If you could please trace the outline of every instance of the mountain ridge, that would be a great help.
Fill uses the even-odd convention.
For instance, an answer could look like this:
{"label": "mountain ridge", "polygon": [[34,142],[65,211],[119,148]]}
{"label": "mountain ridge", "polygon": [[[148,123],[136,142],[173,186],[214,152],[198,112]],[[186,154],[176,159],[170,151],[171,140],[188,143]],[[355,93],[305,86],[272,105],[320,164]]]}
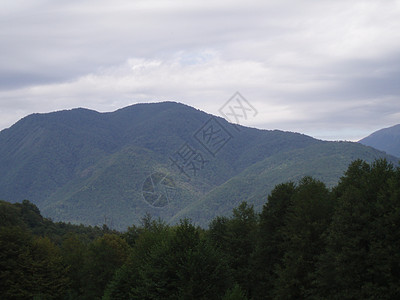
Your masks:
{"label": "mountain ridge", "polygon": [[[101,226],[105,219],[112,219],[116,228],[121,229],[138,222],[146,212],[172,222],[181,217],[189,217],[203,225],[214,215],[207,213],[215,203],[219,203],[218,211],[228,215],[239,200],[247,200],[256,205],[268,194],[273,183],[287,180],[289,172],[295,178],[300,178],[316,156],[321,155],[321,165],[315,165],[316,171],[314,175],[322,174],[332,182],[336,182],[351,159],[364,158],[369,161],[373,158],[386,157],[392,161],[396,160],[388,155],[361,145],[350,150],[344,144],[321,141],[303,134],[273,130],[263,130],[231,124],[221,118],[177,102],[162,102],[132,105],[112,112],[101,113],[91,110],[80,108],[44,114],[35,114],[25,117],[9,128],[0,132],[0,187],[0,199],[14,202],[28,199],[37,205],[46,216],[58,220]],[[145,183],[163,173],[173,184],[174,196],[164,198],[165,207],[154,207],[144,193]],[[226,133],[227,141],[215,155],[208,153],[197,132],[210,124]],[[179,156],[182,147],[193,150],[204,158],[204,165],[188,177],[171,161]],[[249,197],[232,196],[231,201],[226,198],[234,188],[228,184],[230,180],[248,183]],[[322,162],[331,159],[339,161],[334,172],[323,168]],[[250,176],[255,169],[262,175],[264,168],[268,175],[260,176],[269,188],[262,188],[263,182]],[[194,213],[190,209],[206,201],[206,210]],[[290,157],[298,160],[297,168],[283,173],[292,163]],[[214,189],[224,194],[216,200]],[[154,197],[163,192],[159,190],[150,196]],[[275,168],[277,172],[267,172]],[[196,219],[196,215],[203,215]]]}
{"label": "mountain ridge", "polygon": [[359,143],[376,148],[389,154],[400,158],[400,124],[389,127],[381,129],[374,132],[368,136],[360,140]]}

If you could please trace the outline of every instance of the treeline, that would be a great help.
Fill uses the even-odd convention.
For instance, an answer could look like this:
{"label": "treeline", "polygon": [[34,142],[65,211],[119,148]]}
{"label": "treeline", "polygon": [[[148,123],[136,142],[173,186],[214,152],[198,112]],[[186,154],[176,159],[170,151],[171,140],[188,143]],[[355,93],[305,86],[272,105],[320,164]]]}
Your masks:
{"label": "treeline", "polygon": [[261,213],[256,213],[251,205],[244,202],[234,210],[231,217],[218,217],[211,222],[208,229],[197,227],[188,220],[182,220],[179,225],[171,226],[147,216],[143,218],[141,226],[133,226],[123,233],[113,231],[108,228],[88,227],[52,222],[41,217],[36,207],[27,201],[20,204],[0,203],[0,299],[225,299],[400,299],[400,169],[381,159],[371,164],[358,160],[352,163],[336,187],[329,189],[320,181],[306,177],[296,184],[291,182],[280,184],[270,193]]}

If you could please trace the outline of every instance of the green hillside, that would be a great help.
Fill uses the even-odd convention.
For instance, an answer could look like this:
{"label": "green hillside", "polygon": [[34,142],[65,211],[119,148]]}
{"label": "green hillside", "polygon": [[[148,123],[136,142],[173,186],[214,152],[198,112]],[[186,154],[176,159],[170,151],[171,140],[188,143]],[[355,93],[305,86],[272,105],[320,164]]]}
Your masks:
{"label": "green hillside", "polygon": [[146,213],[175,223],[181,216],[190,216],[194,221],[205,225],[215,214],[226,215],[242,200],[248,200],[258,208],[274,184],[289,180],[295,180],[305,175],[313,175],[331,185],[335,184],[350,161],[359,158],[369,161],[378,157],[389,157],[385,154],[355,143],[337,143],[320,141],[298,133],[264,130],[233,125],[222,119],[182,104],[173,102],[134,105],[109,113],[100,113],[85,109],[77,109],[46,114],[36,114],[25,117],[10,128],[0,132],[0,199],[16,202],[28,199],[38,206],[45,216],[53,219],[91,225],[100,225],[104,223],[114,228],[123,229],[132,224],[137,224]]}
{"label": "green hillside", "polygon": [[[276,185],[289,181],[296,182],[305,176],[310,176],[324,182],[328,187],[332,187],[337,184],[344,171],[351,162],[361,157],[366,161],[371,163],[383,155],[378,150],[355,143],[347,142],[325,142],[303,148],[280,153],[267,158],[249,167],[239,174],[213,190],[199,200],[178,213],[171,221],[176,222],[183,218],[189,218],[196,221],[199,225],[206,226],[214,217],[223,215],[227,216],[231,214],[232,209],[236,207],[243,201],[250,203],[254,206],[256,210],[260,210],[265,203],[268,195]],[[392,163],[397,164],[397,159],[392,157],[387,157]]]}

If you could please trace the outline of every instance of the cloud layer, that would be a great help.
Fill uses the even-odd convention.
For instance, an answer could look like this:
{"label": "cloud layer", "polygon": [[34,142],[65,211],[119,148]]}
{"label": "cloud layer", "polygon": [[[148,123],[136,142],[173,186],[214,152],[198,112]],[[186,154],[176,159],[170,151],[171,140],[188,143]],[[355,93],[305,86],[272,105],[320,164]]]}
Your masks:
{"label": "cloud layer", "polygon": [[133,103],[169,100],[179,101],[214,114],[235,91],[240,91],[259,112],[255,118],[246,120],[247,125],[261,128],[297,131],[325,139],[341,139],[356,140],[379,128],[400,123],[400,1],[365,0],[361,1],[313,1],[309,0],[291,1],[158,1],[147,0],[127,1],[58,1],[36,0],[28,2],[5,0],[0,5],[0,32],[2,37],[0,51],[0,129],[10,126],[20,118],[34,112],[45,112],[76,107],[85,107],[102,111],[110,111]]}

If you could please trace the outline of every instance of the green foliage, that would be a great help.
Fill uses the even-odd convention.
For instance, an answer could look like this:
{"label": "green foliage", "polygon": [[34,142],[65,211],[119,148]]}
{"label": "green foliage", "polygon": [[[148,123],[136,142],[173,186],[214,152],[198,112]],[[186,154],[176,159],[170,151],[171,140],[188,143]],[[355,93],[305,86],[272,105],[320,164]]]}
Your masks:
{"label": "green foliage", "polygon": [[283,258],[285,251],[285,237],[283,232],[287,215],[293,204],[293,196],[296,192],[296,187],[294,183],[290,182],[283,184],[277,185],[268,197],[267,203],[265,204],[261,213],[256,246],[252,261],[254,273],[253,275],[254,283],[253,287],[255,295],[257,299],[274,299],[273,293],[275,284],[277,279],[277,269],[283,267]]}
{"label": "green foliage", "polygon": [[[125,264],[117,271],[113,279],[108,286],[106,290],[104,299],[140,299],[141,288],[143,291],[143,297],[151,297],[153,291],[149,291],[150,295],[146,295],[148,287],[143,284],[151,284],[151,278],[155,278],[161,274],[162,274],[163,270],[159,268],[155,268],[153,274],[147,274],[152,269],[148,266],[158,258],[156,253],[163,250],[163,246],[171,239],[172,232],[169,227],[160,221],[150,220],[152,219],[148,217],[143,219],[146,226],[136,241]],[[154,293],[162,293],[162,288],[158,286]],[[146,276],[151,276],[150,278],[146,278]]]}
{"label": "green foliage", "polygon": [[228,219],[226,218],[218,218],[211,222],[209,231],[208,232],[208,238],[213,246],[225,253],[225,258],[227,262],[234,281],[235,282],[248,293],[250,293],[252,281],[252,271],[250,262],[252,254],[254,250],[256,242],[256,235],[258,218],[252,206],[247,204],[248,203],[244,202],[234,209],[232,217]]}
{"label": "green foliage", "polygon": [[25,272],[25,268],[31,264],[30,250],[31,246],[31,236],[24,230],[18,227],[0,227],[0,298],[5,299],[28,299],[32,294],[30,287],[31,284],[30,279]]}
{"label": "green foliage", "polygon": [[400,246],[399,242],[400,210],[400,168],[396,170],[384,160],[377,160],[372,166],[360,161],[353,162],[337,187],[338,201],[331,225],[329,227],[326,239],[327,245],[325,254],[321,256],[316,281],[320,296],[328,298],[335,298],[352,299],[356,298],[371,299],[394,299],[400,296],[399,284],[400,280]]}
{"label": "green foliage", "polygon": [[67,271],[67,275],[71,282],[70,286],[69,295],[69,299],[82,299],[86,289],[86,285],[87,271],[84,266],[88,260],[88,248],[86,244],[81,240],[79,235],[75,234],[70,234],[65,237],[62,243],[61,248],[61,254],[64,262],[68,267]]}
{"label": "green foliage", "polygon": [[34,297],[38,297],[42,299],[59,299],[60,295],[65,295],[70,282],[67,276],[67,267],[64,263],[58,247],[53,243],[52,243],[48,237],[39,237],[34,239],[32,243],[31,254],[33,261],[33,263],[26,267],[25,273],[32,274],[31,283]]}
{"label": "green foliage", "polygon": [[309,177],[305,177],[300,182],[292,198],[292,204],[289,208],[284,220],[285,223],[280,232],[283,236],[284,255],[282,260],[282,264],[276,270],[278,277],[275,284],[275,299],[297,299],[308,298],[314,293],[312,292],[315,271],[318,258],[325,248],[325,242],[323,238],[323,234],[330,223],[333,212],[333,202],[328,190],[323,183],[315,180]]}
{"label": "green foliage", "polygon": [[[127,242],[114,232],[106,228],[87,227],[61,223],[55,223],[42,217],[37,207],[28,201],[24,201],[20,204],[12,204],[0,201],[0,211],[3,217],[0,221],[0,259],[1,299],[89,299],[100,298],[106,285],[113,275],[115,270],[125,261],[121,258],[126,257],[129,250]],[[90,288],[97,285],[95,296]],[[103,280],[103,286],[99,285],[99,280]],[[99,276],[93,276],[95,270]],[[96,260],[96,269],[93,264]]]}
{"label": "green foliage", "polygon": [[63,262],[58,248],[47,237],[43,238],[39,237],[34,238],[26,231],[18,227],[0,227],[0,260],[1,270],[0,274],[1,290],[0,294],[2,299],[29,299],[33,298],[48,299],[57,299],[66,293],[69,284],[69,280],[66,274],[67,268]]}
{"label": "green foliage", "polygon": [[[228,216],[243,200],[253,204],[256,211],[260,211],[267,196],[276,185],[289,180],[296,181],[305,175],[313,176],[331,186],[335,185],[349,163],[358,157],[370,162],[379,157],[391,158],[383,153],[356,143],[323,142],[304,135],[276,130],[271,131],[240,127],[240,132],[222,118],[217,120],[233,135],[215,158],[208,156],[206,167],[188,182],[178,168],[171,166],[170,156],[186,142],[206,155],[206,150],[193,138],[193,134],[212,116],[179,103],[166,102],[164,103],[138,104],[110,113],[103,114],[83,109],[77,109],[46,114],[35,114],[22,119],[10,128],[0,132],[0,198],[21,201],[28,199],[40,208],[44,216],[73,223],[100,226],[105,223],[111,228],[124,230],[133,224],[138,225],[142,216],[147,212],[172,224],[176,224],[186,216],[204,228],[216,216]],[[176,184],[176,193],[168,199],[168,206],[161,208],[152,207],[143,197],[142,188],[148,176],[155,173],[169,174]],[[29,220],[35,224],[40,220]]]}
{"label": "green foliage", "polygon": [[237,283],[233,288],[228,290],[222,299],[223,300],[246,300],[248,299],[243,291]]}
{"label": "green foliage", "polygon": [[[360,158],[371,164],[376,158],[384,157],[378,150],[355,143],[345,142],[315,142],[307,146],[291,149],[282,149],[254,163],[224,183],[215,188],[198,200],[176,214],[171,221],[175,221],[185,217],[191,218],[204,227],[213,219],[218,216],[228,216],[234,208],[244,201],[253,204],[256,211],[261,211],[267,197],[276,186],[286,181],[300,181],[306,174],[323,182],[329,187],[334,187],[349,165],[354,159]],[[300,141],[288,140],[287,143],[294,147]],[[398,162],[396,158],[386,156],[393,164]]]}
{"label": "green foliage", "polygon": [[371,164],[358,160],[352,163],[336,187],[329,189],[319,180],[306,176],[297,183],[289,182],[277,185],[270,194],[259,215],[251,205],[244,201],[234,209],[230,217],[220,216],[214,219],[207,230],[195,226],[186,218],[174,226],[168,225],[160,219],[153,219],[148,213],[143,217],[141,225],[133,225],[124,233],[113,231],[105,225],[101,228],[56,223],[42,217],[36,206],[26,200],[20,204],[0,203],[0,299],[9,299],[230,299],[400,299],[400,169],[384,160],[378,160]]}
{"label": "green foliage", "polygon": [[116,270],[124,264],[127,257],[128,256],[129,246],[126,241],[117,235],[111,234],[106,234],[91,243],[88,250],[87,261],[85,265],[86,269],[85,287],[86,293],[90,299],[100,299],[103,294],[104,288],[113,277]]}
{"label": "green foliage", "polygon": [[184,220],[177,227],[171,228],[160,223],[155,223],[149,228],[144,231],[137,241],[127,262],[117,273],[107,290],[105,299],[218,299],[226,289],[227,280],[226,269],[220,252],[209,245],[200,235],[200,229],[195,227],[187,220]]}

